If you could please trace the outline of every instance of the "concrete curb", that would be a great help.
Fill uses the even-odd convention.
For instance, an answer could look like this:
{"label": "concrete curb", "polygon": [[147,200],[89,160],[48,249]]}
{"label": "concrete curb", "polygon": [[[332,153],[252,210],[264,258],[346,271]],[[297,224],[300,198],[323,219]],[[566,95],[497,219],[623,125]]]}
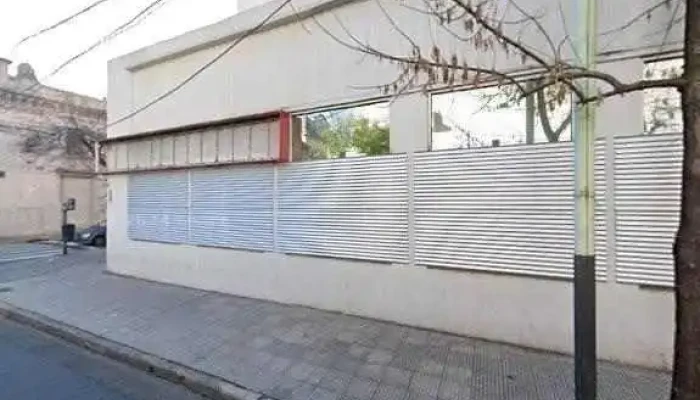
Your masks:
{"label": "concrete curb", "polygon": [[[44,240],[42,241],[37,241],[32,243],[35,243],[49,245],[60,247],[62,246],[63,242],[58,240]],[[73,249],[85,249],[89,247],[90,247],[74,241],[69,241],[71,242],[67,242],[67,247]]]}
{"label": "concrete curb", "polygon": [[6,302],[0,301],[0,316],[10,320],[30,327],[84,348],[90,351],[128,365],[168,381],[181,385],[198,394],[203,395],[214,400],[274,400],[274,399],[218,377],[128,346],[63,323],[34,312],[19,308]]}

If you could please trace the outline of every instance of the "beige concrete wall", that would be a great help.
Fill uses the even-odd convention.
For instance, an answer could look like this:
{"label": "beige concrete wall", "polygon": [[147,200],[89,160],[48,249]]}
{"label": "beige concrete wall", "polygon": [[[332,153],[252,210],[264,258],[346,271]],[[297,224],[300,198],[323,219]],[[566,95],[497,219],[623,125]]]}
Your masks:
{"label": "beige concrete wall", "polygon": [[105,220],[105,187],[103,179],[90,176],[77,176],[65,175],[60,178],[61,182],[61,196],[62,202],[73,197],[76,201],[76,209],[68,213],[68,222],[76,225],[76,229],[81,229]]}
{"label": "beige concrete wall", "polygon": [[76,198],[77,206],[75,211],[69,212],[69,223],[73,223],[80,229],[104,220],[106,200],[105,196],[106,190],[102,179],[91,177],[62,176],[56,173],[7,171],[4,178],[0,178],[0,238],[7,239],[20,238],[22,239],[52,237],[60,234],[61,214],[61,201],[71,197]]}
{"label": "beige concrete wall", "polygon": [[57,233],[60,229],[60,208],[59,204],[60,188],[60,181],[57,175],[53,173],[31,172],[18,172],[8,171],[4,178],[0,178],[0,238],[44,236]]}
{"label": "beige concrete wall", "polygon": [[[215,291],[333,310],[537,348],[570,353],[572,349],[572,288],[570,282],[514,276],[437,270],[404,265],[391,265],[255,252],[131,241],[127,236],[127,176],[109,176],[111,198],[108,208],[108,269],[117,273]],[[659,368],[670,368],[672,356],[673,300],[671,292],[645,290],[638,287],[607,282],[598,285],[599,355],[605,359]]]}

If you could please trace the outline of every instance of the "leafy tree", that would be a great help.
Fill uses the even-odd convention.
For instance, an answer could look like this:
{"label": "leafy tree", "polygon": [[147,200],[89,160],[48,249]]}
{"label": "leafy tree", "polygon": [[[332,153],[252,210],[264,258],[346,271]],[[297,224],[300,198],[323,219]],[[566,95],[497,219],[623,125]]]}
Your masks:
{"label": "leafy tree", "polygon": [[370,156],[385,154],[389,153],[390,149],[389,142],[390,138],[389,133],[389,128],[379,126],[376,122],[372,123],[366,118],[361,118],[354,121],[353,126],[353,145],[363,154]]}
{"label": "leafy tree", "polygon": [[[345,158],[349,152],[355,152],[370,156],[389,153],[389,129],[370,122],[367,118],[355,116],[351,114],[336,118],[331,123],[325,116],[322,120],[318,117],[314,118],[312,130],[310,134],[307,121],[307,140],[304,159]],[[324,129],[319,133],[317,128],[322,125]]]}

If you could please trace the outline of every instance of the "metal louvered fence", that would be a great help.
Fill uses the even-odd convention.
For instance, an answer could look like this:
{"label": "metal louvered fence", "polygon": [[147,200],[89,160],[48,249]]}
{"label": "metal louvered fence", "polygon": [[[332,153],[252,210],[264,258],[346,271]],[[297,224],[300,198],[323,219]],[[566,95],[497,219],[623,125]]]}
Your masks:
{"label": "metal louvered fence", "polygon": [[[129,235],[131,239],[358,260],[570,279],[574,246],[573,215],[573,149],[571,143],[550,144],[418,153],[410,158],[405,155],[355,158],[274,165],[260,165],[131,174],[128,186]],[[678,222],[680,187],[680,135],[619,137],[607,143],[601,139],[596,148],[596,224],[597,276],[600,281],[614,275],[619,283],[667,286],[673,283],[671,245]],[[615,150],[606,152],[606,144]]]}
{"label": "metal louvered fence", "polygon": [[[574,249],[574,204],[572,195],[574,188],[573,147],[571,143],[481,149],[466,151],[461,150],[419,154],[416,158],[415,170],[416,238],[416,263],[431,266],[568,278],[573,275],[572,260]],[[604,203],[599,203],[597,213],[601,222],[595,225],[597,243],[605,243]],[[606,276],[605,257],[598,259],[597,275],[602,281]],[[600,166],[596,171],[598,175],[604,173]],[[598,157],[596,161],[602,165],[603,157]]]}

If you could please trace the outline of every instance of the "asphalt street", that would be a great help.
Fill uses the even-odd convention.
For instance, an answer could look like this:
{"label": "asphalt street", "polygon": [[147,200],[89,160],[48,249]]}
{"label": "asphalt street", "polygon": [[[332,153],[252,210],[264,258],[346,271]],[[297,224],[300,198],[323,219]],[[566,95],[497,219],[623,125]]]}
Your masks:
{"label": "asphalt street", "polygon": [[117,363],[19,324],[0,318],[0,399],[47,400],[98,400],[151,400],[155,399],[180,400],[203,400],[183,387],[167,382],[125,365]]}

